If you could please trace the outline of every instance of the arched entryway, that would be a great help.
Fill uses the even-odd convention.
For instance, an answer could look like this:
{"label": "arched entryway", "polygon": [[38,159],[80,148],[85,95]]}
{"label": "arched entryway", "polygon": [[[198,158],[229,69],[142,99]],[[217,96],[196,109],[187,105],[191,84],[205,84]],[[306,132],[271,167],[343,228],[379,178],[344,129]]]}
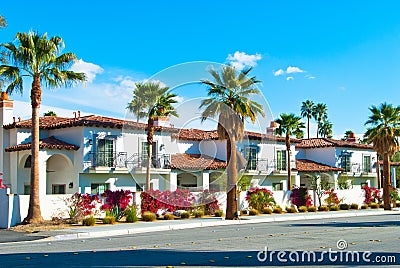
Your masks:
{"label": "arched entryway", "polygon": [[69,194],[73,193],[74,183],[72,176],[73,167],[71,162],[68,157],[61,154],[53,154],[46,162],[46,194]]}

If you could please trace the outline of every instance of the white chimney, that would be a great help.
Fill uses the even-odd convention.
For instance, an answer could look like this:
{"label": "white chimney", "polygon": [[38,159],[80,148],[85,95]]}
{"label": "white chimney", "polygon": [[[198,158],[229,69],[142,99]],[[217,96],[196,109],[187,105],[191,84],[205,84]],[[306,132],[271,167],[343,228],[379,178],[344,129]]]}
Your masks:
{"label": "white chimney", "polygon": [[275,121],[271,121],[270,123],[270,127],[267,128],[267,134],[274,135],[275,135],[275,132],[278,127],[278,125]]}
{"label": "white chimney", "polygon": [[158,116],[160,117],[155,117],[154,122],[154,126],[165,127],[170,127],[170,117],[164,116]]}

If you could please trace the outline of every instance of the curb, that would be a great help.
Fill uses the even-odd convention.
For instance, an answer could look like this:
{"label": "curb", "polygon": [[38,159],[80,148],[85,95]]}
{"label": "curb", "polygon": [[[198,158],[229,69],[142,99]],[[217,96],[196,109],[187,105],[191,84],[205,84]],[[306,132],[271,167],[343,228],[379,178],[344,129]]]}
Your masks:
{"label": "curb", "polygon": [[228,221],[228,220],[201,222],[181,224],[173,224],[162,226],[132,228],[115,230],[102,231],[82,232],[78,232],[74,234],[69,234],[57,235],[47,239],[54,240],[67,240],[87,238],[95,238],[112,236],[116,236],[138,234],[144,233],[177,230],[199,228],[205,227],[222,226],[248,224],[252,224],[274,222],[280,222],[304,220],[326,219],[365,216],[390,215],[400,214],[400,211],[396,210],[388,211],[379,211],[348,212],[343,213],[331,212],[321,212],[313,214],[298,215],[282,216],[274,216],[262,218],[251,218],[251,216],[244,217],[240,220],[236,221]]}

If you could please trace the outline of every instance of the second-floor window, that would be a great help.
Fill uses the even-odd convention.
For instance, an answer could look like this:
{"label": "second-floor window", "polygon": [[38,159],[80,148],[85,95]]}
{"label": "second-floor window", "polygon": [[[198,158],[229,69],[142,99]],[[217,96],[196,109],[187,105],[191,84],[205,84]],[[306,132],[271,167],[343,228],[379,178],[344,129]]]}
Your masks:
{"label": "second-floor window", "polygon": [[[148,143],[146,142],[142,142],[142,166],[146,166],[147,165],[148,153]],[[152,158],[151,165],[152,167],[156,167],[158,166],[157,155],[157,144],[158,143],[154,142],[152,144]]]}
{"label": "second-floor window", "polygon": [[341,166],[346,172],[350,172],[351,170],[351,154],[343,154],[341,157]]}
{"label": "second-floor window", "polygon": [[276,166],[277,170],[283,170],[283,171],[287,170],[286,157],[286,150],[279,150],[277,151],[276,152]]}
{"label": "second-floor window", "polygon": [[97,142],[97,158],[96,156],[97,162],[97,166],[101,166],[112,167],[114,164],[114,140],[112,139],[98,139]]}
{"label": "second-floor window", "polygon": [[371,160],[371,156],[369,155],[364,155],[363,158],[363,171],[366,172],[370,172],[372,171]]}
{"label": "second-floor window", "polygon": [[256,170],[257,168],[257,148],[255,147],[247,147],[245,151],[245,158],[247,161],[247,169],[250,170]]}

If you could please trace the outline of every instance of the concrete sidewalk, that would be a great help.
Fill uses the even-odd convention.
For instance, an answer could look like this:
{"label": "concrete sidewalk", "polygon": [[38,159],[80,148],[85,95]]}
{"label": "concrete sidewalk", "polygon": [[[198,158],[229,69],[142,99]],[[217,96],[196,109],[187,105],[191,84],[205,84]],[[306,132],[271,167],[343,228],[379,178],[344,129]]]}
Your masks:
{"label": "concrete sidewalk", "polygon": [[[302,213],[290,214],[279,214],[252,216],[244,216],[239,220],[225,220],[222,218],[205,218],[185,220],[173,220],[167,221],[161,220],[153,222],[120,223],[113,225],[103,225],[88,227],[83,227],[60,230],[57,231],[58,234],[48,238],[50,240],[60,240],[84,238],[89,238],[113,236],[154,232],[205,227],[234,225],[263,223],[274,222],[282,222],[304,220],[341,218],[367,216],[386,215],[400,215],[400,210],[385,211],[381,209],[372,210],[371,208],[367,210],[355,210],[331,212]],[[61,233],[65,231],[65,235]]]}

